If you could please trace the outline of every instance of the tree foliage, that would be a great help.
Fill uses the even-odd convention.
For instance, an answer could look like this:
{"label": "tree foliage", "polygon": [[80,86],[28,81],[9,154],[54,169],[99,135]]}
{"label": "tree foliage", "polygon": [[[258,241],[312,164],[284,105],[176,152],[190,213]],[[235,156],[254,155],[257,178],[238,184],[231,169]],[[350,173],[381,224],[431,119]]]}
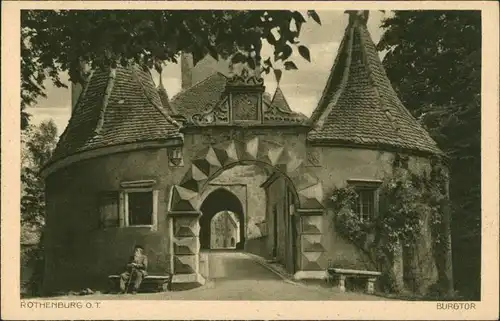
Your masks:
{"label": "tree foliage", "polygon": [[378,46],[380,50],[388,50],[383,62],[393,86],[406,106],[425,126],[449,158],[450,179],[450,196],[453,214],[452,225],[454,268],[454,277],[457,289],[477,298],[479,294],[480,276],[480,226],[481,210],[480,203],[481,161],[480,130],[481,106],[481,13],[477,11],[436,11],[398,11],[391,17],[385,20],[382,25],[385,31]]}
{"label": "tree foliage", "polygon": [[29,126],[22,134],[22,155],[21,178],[21,231],[32,236],[39,236],[38,242],[38,246],[29,249],[25,254],[26,261],[23,263],[32,267],[34,272],[29,282],[28,287],[32,294],[39,294],[41,280],[43,273],[43,228],[45,224],[45,198],[44,181],[40,174],[40,170],[49,160],[57,142],[57,129],[55,123],[51,120],[42,123],[38,126]]}
{"label": "tree foliage", "polygon": [[21,223],[39,226],[43,226],[44,222],[44,209],[45,205],[44,194],[44,182],[40,174],[40,170],[49,160],[57,142],[57,129],[55,123],[51,120],[42,123],[38,126],[31,126],[23,133],[22,142],[22,156],[21,179],[22,188],[21,201]]}
{"label": "tree foliage", "polygon": [[[60,77],[62,71],[68,71],[71,82],[82,83],[85,77],[84,63],[94,67],[121,64],[125,65],[133,61],[150,68],[160,69],[164,63],[177,62],[180,52],[192,53],[195,64],[207,55],[226,58],[231,56],[238,62],[246,62],[251,69],[260,64],[264,72],[268,73],[273,67],[273,61],[285,62],[285,69],[298,69],[290,58],[296,46],[303,59],[310,60],[309,50],[299,42],[299,38],[302,26],[309,18],[317,23],[321,23],[318,14],[311,10],[304,15],[298,11],[242,10],[237,11],[207,10],[139,10],[135,11],[109,10],[27,10],[21,12],[21,87],[22,101],[21,110],[23,128],[28,125],[29,117],[24,108],[37,102],[37,98],[45,96],[44,80],[49,79],[58,87],[66,87]],[[261,57],[262,41],[267,41],[274,49],[273,57]]]}

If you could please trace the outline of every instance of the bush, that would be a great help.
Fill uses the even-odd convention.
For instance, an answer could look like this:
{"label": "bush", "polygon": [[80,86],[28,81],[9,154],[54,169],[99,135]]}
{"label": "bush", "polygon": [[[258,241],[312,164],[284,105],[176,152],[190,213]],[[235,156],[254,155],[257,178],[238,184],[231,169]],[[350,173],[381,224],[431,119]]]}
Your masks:
{"label": "bush", "polygon": [[[370,221],[363,221],[353,209],[357,198],[356,192],[351,186],[335,189],[330,199],[330,205],[334,211],[335,226],[338,232],[368,256],[368,258],[382,271],[381,285],[385,292],[398,292],[403,291],[392,269],[396,255],[399,256],[402,249],[411,253],[421,236],[426,217],[430,217],[430,225],[432,233],[434,251],[442,247],[444,240],[442,212],[441,206],[446,193],[443,187],[442,173],[433,169],[429,174],[416,175],[397,163],[394,168],[393,175],[385,180],[380,187],[380,195],[379,214]],[[418,283],[419,278],[412,269],[407,270],[410,279]],[[414,284],[411,288],[418,288]]]}

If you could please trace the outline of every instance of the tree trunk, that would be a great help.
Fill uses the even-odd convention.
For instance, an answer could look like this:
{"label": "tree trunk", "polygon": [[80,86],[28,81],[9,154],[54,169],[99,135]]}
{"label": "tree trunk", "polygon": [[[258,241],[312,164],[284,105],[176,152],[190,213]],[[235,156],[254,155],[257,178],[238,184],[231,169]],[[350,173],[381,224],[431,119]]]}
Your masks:
{"label": "tree trunk", "polygon": [[442,249],[442,260],[443,266],[441,267],[442,271],[442,279],[440,282],[442,285],[442,289],[448,296],[452,296],[454,292],[453,278],[452,261],[451,238],[451,211],[449,202],[448,197],[448,190],[446,194],[446,199],[442,201],[441,208],[443,221],[442,222],[442,232],[443,234],[441,247]]}
{"label": "tree trunk", "polygon": [[446,178],[441,184],[440,188],[444,196],[439,205],[439,210],[441,217],[441,223],[438,229],[435,233],[434,238],[439,241],[434,250],[436,264],[438,271],[438,282],[439,292],[443,295],[451,297],[454,293],[453,273],[452,266],[451,225],[451,210],[449,196],[449,180],[448,169],[444,166],[440,168],[436,168],[437,175],[444,175]]}

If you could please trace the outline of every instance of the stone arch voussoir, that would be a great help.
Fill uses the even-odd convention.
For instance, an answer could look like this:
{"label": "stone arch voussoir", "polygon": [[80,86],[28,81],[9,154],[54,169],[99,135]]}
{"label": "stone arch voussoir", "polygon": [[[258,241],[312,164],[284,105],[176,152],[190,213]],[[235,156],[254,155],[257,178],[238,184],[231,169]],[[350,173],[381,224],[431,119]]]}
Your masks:
{"label": "stone arch voussoir", "polygon": [[304,165],[303,160],[292,150],[282,145],[272,142],[263,140],[258,137],[253,137],[244,141],[230,140],[203,148],[193,159],[191,164],[179,185],[174,186],[170,211],[190,211],[197,210],[200,200],[202,190],[206,183],[219,173],[232,165],[248,162],[258,162],[267,164],[279,170],[289,178],[296,191],[301,209],[315,209],[322,208],[323,193],[322,186],[318,178]]}

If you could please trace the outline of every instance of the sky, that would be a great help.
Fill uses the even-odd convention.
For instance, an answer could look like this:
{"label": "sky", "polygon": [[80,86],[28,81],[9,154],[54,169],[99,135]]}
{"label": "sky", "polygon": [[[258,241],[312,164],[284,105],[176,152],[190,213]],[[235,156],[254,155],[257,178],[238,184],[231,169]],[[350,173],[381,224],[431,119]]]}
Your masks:
{"label": "sky", "polygon": [[[348,15],[340,11],[318,11],[322,25],[309,21],[303,25],[299,41],[310,49],[311,62],[305,61],[296,51],[292,57],[299,70],[284,71],[280,83],[280,87],[284,93],[291,109],[310,116],[320,98],[335,58],[346,27],[348,22]],[[71,116],[71,89],[57,88],[47,81],[47,98],[40,98],[36,105],[29,108],[28,112],[32,115],[32,123],[36,124],[49,119],[53,119],[58,129],[59,135],[63,132]],[[181,83],[180,64],[169,64],[164,69],[162,74],[163,84],[171,98],[181,90]],[[382,19],[388,14],[378,11],[371,11],[367,26],[374,42],[378,42],[383,32],[380,26]],[[264,77],[264,84],[268,93],[273,94],[277,84],[272,73]],[[263,57],[272,52],[270,46],[263,46]],[[157,84],[159,80],[159,75],[153,72],[153,79]],[[62,75],[67,84],[68,75]]]}

